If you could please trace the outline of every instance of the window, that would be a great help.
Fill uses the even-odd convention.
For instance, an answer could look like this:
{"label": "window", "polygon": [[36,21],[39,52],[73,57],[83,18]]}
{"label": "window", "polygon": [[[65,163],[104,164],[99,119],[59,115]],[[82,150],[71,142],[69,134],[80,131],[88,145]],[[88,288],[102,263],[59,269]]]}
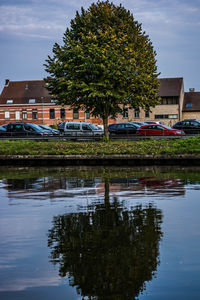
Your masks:
{"label": "window", "polygon": [[8,119],[6,120],[10,119],[10,112],[9,111],[5,111],[5,119]]}
{"label": "window", "polygon": [[200,126],[200,123],[196,121],[190,121],[190,124],[193,126]]}
{"label": "window", "polygon": [[49,111],[50,119],[55,119],[55,109],[50,109]]}
{"label": "window", "polygon": [[69,130],[80,130],[80,124],[74,124],[70,123],[68,124],[67,124],[66,128]]}
{"label": "window", "polygon": [[20,120],[20,111],[15,111],[15,118],[16,120]]}
{"label": "window", "polygon": [[131,124],[125,124],[125,128],[129,128],[130,129],[135,128],[135,126]]}
{"label": "window", "polygon": [[149,118],[150,116],[150,115],[149,111],[145,111],[145,118]]}
{"label": "window", "polygon": [[178,115],[176,114],[175,114],[168,115],[168,118],[171,119],[177,119],[178,117]]}
{"label": "window", "polygon": [[79,113],[78,109],[74,108],[73,111],[73,119],[79,119]]}
{"label": "window", "polygon": [[187,103],[186,106],[186,108],[192,108],[192,103]]}
{"label": "window", "polygon": [[171,105],[178,104],[179,102],[179,98],[175,96],[171,96],[173,97],[162,97],[161,100],[160,104],[163,105]]}
{"label": "window", "polygon": [[168,115],[155,115],[155,119],[168,119]]}
{"label": "window", "polygon": [[33,109],[32,112],[32,119],[34,119],[34,120],[38,119],[38,113],[37,109]]}
{"label": "window", "polygon": [[29,104],[33,104],[37,101],[35,99],[29,99]]}
{"label": "window", "polygon": [[87,109],[85,112],[85,119],[90,119],[90,113]]}
{"label": "window", "polygon": [[124,108],[123,111],[123,118],[128,118],[128,108]]}
{"label": "window", "polygon": [[92,130],[90,126],[85,124],[82,125],[82,130],[85,131],[91,131]]}
{"label": "window", "polygon": [[13,104],[13,100],[12,99],[8,99],[6,103],[9,104]]}
{"label": "window", "polygon": [[164,130],[163,127],[155,125],[154,128],[158,130]]}
{"label": "window", "polygon": [[139,118],[140,111],[138,110],[140,109],[136,109],[134,115],[135,118]]}
{"label": "window", "polygon": [[27,119],[27,112],[28,111],[24,110],[22,112],[22,119],[25,120]]}
{"label": "window", "polygon": [[123,124],[117,124],[116,127],[117,129],[121,129],[125,127],[126,126],[122,123]]}
{"label": "window", "polygon": [[60,117],[61,119],[65,119],[65,110],[66,109],[62,108],[60,110]]}
{"label": "window", "polygon": [[19,124],[13,124],[12,126],[11,124],[12,131],[15,132],[19,132],[23,131],[23,125]]}
{"label": "window", "polygon": [[31,132],[35,132],[36,130],[32,127],[26,124],[24,124],[24,128],[28,131]]}
{"label": "window", "polygon": [[178,117],[178,115],[177,114],[163,115],[165,114],[161,115],[155,115],[155,119],[177,119]]}

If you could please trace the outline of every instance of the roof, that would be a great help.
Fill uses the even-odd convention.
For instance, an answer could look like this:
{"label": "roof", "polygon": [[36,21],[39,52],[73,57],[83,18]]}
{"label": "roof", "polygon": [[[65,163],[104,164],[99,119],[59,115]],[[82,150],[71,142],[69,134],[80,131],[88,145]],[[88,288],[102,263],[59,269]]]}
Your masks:
{"label": "roof", "polygon": [[43,80],[20,81],[8,81],[7,79],[7,81],[0,96],[0,104],[6,104],[7,99],[14,99],[13,104],[27,104],[29,99],[36,99],[36,103],[49,103],[51,98],[47,89],[45,88]]}
{"label": "roof", "polygon": [[[36,103],[51,103],[51,97],[47,89],[43,80],[19,81],[12,81],[6,80],[6,83],[0,96],[0,104],[7,104],[7,99],[13,100],[13,104],[28,104],[30,99],[36,99]],[[181,91],[183,87],[183,78],[159,78],[160,83],[159,90],[159,96],[165,97],[166,96],[170,97],[171,96],[180,96]]]}
{"label": "roof", "polygon": [[185,92],[184,96],[183,107],[183,111],[188,112],[196,111],[200,111],[200,92]]}
{"label": "roof", "polygon": [[181,91],[183,87],[183,79],[182,77],[179,77],[175,78],[159,78],[160,83],[159,90],[159,96],[163,97],[168,96],[180,96]]}

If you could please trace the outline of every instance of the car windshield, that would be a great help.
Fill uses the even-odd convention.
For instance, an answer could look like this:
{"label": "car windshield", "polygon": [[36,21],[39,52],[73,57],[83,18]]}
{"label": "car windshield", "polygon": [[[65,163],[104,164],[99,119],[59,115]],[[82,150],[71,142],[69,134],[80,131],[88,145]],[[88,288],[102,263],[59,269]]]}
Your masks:
{"label": "car windshield", "polygon": [[43,131],[43,129],[39,126],[36,124],[27,124],[30,125],[32,127],[37,131]]}
{"label": "car windshield", "polygon": [[140,122],[142,123],[130,122],[132,124],[136,127],[140,128],[142,126],[146,124],[144,123]]}
{"label": "car windshield", "polygon": [[51,128],[49,126],[45,125],[39,125],[39,127],[43,128],[41,129],[51,130]]}
{"label": "car windshield", "polygon": [[90,124],[90,127],[94,130],[101,130],[101,129],[93,124]]}
{"label": "car windshield", "polygon": [[144,124],[139,125],[135,123],[130,123],[133,125],[138,128],[139,128]]}
{"label": "car windshield", "polygon": [[174,129],[166,125],[163,125],[161,126],[169,130],[170,130]]}

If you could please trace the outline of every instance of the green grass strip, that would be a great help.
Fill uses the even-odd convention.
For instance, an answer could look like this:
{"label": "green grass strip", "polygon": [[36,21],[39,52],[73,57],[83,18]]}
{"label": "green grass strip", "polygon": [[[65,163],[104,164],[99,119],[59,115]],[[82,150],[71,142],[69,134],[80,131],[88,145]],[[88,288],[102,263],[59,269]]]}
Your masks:
{"label": "green grass strip", "polygon": [[200,154],[200,137],[193,137],[185,139],[177,139],[157,140],[149,139],[151,140],[128,141],[129,140],[101,141],[75,142],[73,141],[45,141],[23,140],[10,141],[8,140],[0,141],[0,155],[110,155],[129,154],[146,155],[150,154],[154,155],[165,154],[169,155],[184,154]]}

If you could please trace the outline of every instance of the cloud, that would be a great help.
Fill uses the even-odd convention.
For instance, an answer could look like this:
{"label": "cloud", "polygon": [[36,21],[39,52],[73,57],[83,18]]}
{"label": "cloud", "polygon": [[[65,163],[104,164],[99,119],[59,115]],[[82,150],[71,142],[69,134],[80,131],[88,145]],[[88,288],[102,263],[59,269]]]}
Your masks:
{"label": "cloud", "polygon": [[[89,0],[85,1],[69,0],[44,0],[41,2],[40,0],[24,1],[11,1],[6,4],[0,6],[0,34],[9,34],[17,36],[42,39],[56,39],[62,35],[67,27],[70,25],[70,21],[75,15],[76,10],[80,10],[81,6],[85,7],[87,9],[93,1]],[[179,29],[183,30],[186,25],[190,27],[194,25],[194,22],[198,27],[200,25],[199,18],[199,7],[192,1],[188,3],[183,1],[177,0],[170,1],[160,0],[159,2],[154,0],[137,0],[133,1],[127,0],[122,1],[115,0],[113,3],[117,5],[121,4],[132,12],[136,20],[143,24],[146,31],[155,31],[161,28],[164,30],[173,31],[173,32]]]}
{"label": "cloud", "polygon": [[59,286],[61,282],[60,278],[53,272],[49,272],[49,270],[45,273],[45,271],[42,275],[40,271],[40,274],[36,276],[32,278],[24,277],[26,278],[20,277],[22,278],[15,278],[11,280],[13,281],[7,281],[2,288],[0,286],[0,290],[1,292],[10,291],[8,292],[15,291],[22,291],[28,288],[42,287],[45,286],[45,287],[50,286]]}
{"label": "cloud", "polygon": [[0,33],[6,34],[6,35],[10,34],[18,36],[36,37],[41,39],[46,38],[53,39],[51,38],[56,38],[57,35],[64,32],[66,28],[66,15],[63,11],[58,8],[54,8],[51,12],[51,10],[42,9],[42,7],[34,6],[29,7],[25,6],[1,6],[0,13]]}
{"label": "cloud", "polygon": [[[48,49],[49,45],[61,41],[66,28],[70,26],[70,20],[74,18],[77,10],[80,11],[81,7],[88,9],[91,3],[98,1],[96,0],[4,0],[0,0],[0,38],[4,49],[7,49],[2,54],[1,71],[5,66],[5,72],[2,76],[11,78],[11,75],[7,75],[9,67],[6,63],[4,67],[5,57],[10,54],[15,45],[19,45],[18,39],[23,46],[27,42],[38,47],[38,61],[40,56],[39,53],[43,54],[44,48]],[[110,0],[116,5],[121,4],[132,13],[135,19],[142,24],[142,28],[150,38],[158,54],[158,59],[163,68],[169,68],[162,58],[163,53],[169,52],[171,62],[178,52],[182,62],[178,68],[182,67],[183,63],[190,59],[190,49],[199,49],[200,45],[199,39],[200,23],[199,17],[200,11],[200,0],[133,0]],[[195,67],[196,75],[194,72],[194,68],[190,67],[191,71],[195,77],[194,79],[197,83],[199,76],[199,60],[197,54]],[[186,74],[181,74],[181,76],[189,77],[187,70]],[[177,65],[177,60],[175,60],[173,65]],[[35,69],[35,63],[32,72],[32,76]],[[22,69],[20,66],[20,73]]]}

